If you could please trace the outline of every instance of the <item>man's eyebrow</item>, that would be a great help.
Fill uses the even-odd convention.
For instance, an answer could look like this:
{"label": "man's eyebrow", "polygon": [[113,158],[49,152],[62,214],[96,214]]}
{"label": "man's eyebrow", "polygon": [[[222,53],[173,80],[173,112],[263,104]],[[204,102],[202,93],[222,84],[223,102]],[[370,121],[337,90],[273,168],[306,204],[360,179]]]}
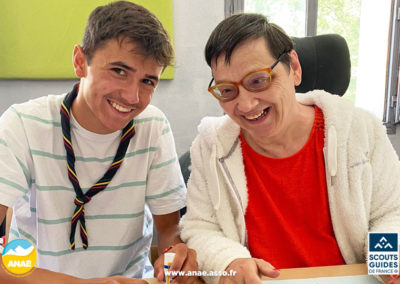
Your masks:
{"label": "man's eyebrow", "polygon": [[109,63],[109,65],[110,65],[122,67],[125,69],[135,72],[136,70],[136,69],[127,65],[124,62],[118,61],[114,62]]}
{"label": "man's eyebrow", "polygon": [[159,81],[159,77],[157,76],[146,74],[145,76],[147,77],[145,78],[152,79],[158,82]]}

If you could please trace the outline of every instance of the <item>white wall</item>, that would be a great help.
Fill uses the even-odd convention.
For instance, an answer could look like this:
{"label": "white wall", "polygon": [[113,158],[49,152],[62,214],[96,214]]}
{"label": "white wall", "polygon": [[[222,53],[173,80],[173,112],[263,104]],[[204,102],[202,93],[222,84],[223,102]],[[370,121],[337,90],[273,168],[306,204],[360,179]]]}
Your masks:
{"label": "white wall", "polygon": [[153,103],[164,111],[170,121],[175,138],[178,155],[182,154],[189,149],[191,143],[195,136],[200,119],[206,115],[218,115],[222,114],[220,107],[216,100],[207,90],[208,85],[211,78],[211,72],[204,59],[204,47],[209,36],[217,24],[224,19],[224,1],[220,0],[173,0],[174,26],[174,36],[176,56],[175,76],[174,80],[170,81],[165,80],[161,82],[159,89],[153,99]]}
{"label": "white wall", "polygon": [[[212,30],[224,17],[224,1],[206,0],[173,0],[174,34],[174,43],[176,54],[175,78],[171,80],[162,80],[153,98],[152,104],[156,105],[164,111],[170,121],[175,138],[178,156],[188,150],[197,132],[197,126],[204,115],[218,115],[222,113],[217,102],[207,91],[208,84],[212,74],[204,60],[204,46]],[[59,94],[67,92],[73,87],[74,80],[58,80],[54,81],[40,80],[0,80],[0,113],[4,112],[11,104],[23,102],[29,99],[49,94]]]}
{"label": "white wall", "polygon": [[[387,63],[388,40],[391,0],[383,0],[379,1],[361,1],[361,8],[360,31],[359,56],[357,75],[357,85],[355,106],[368,110],[379,118],[383,118],[385,94],[385,87]],[[389,135],[389,138],[400,156],[400,126],[396,126],[396,135]],[[372,18],[380,20],[370,21]]]}
{"label": "white wall", "polygon": [[[361,108],[368,110],[374,114],[379,118],[383,118],[384,108],[387,61],[388,40],[391,5],[391,0],[382,0],[378,1],[361,1],[360,31],[359,36],[359,47],[358,64],[356,72],[357,80],[355,105]],[[371,19],[377,19],[372,22]]]}

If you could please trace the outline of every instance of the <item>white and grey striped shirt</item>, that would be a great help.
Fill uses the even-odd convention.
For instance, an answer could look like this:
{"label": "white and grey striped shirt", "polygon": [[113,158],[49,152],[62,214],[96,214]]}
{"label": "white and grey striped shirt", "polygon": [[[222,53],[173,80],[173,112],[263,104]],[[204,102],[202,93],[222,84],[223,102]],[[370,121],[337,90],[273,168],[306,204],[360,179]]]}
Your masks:
{"label": "white and grey striped shirt", "polygon": [[[186,190],[181,174],[170,125],[162,112],[156,107],[149,105],[135,120],[136,134],[131,140],[123,164],[105,190],[97,194],[85,207],[85,216],[90,248],[83,250],[78,228],[75,236],[76,248],[73,252],[69,244],[70,222],[75,206],[73,202],[75,193],[67,175],[66,153],[63,144],[59,110],[61,102],[65,95],[58,96],[51,95],[10,107],[0,118],[0,204],[13,208],[14,212],[9,239],[20,237],[30,240],[36,247],[38,254],[38,267],[69,274],[83,278],[102,277],[116,275],[139,278],[144,277],[153,277],[153,271],[148,259],[149,248],[151,244],[153,223],[151,214],[161,215],[177,211],[185,205]],[[76,160],[75,167],[82,190],[86,191],[102,177],[112,161],[119,143],[121,132],[102,135],[86,131],[71,117],[71,134]]]}

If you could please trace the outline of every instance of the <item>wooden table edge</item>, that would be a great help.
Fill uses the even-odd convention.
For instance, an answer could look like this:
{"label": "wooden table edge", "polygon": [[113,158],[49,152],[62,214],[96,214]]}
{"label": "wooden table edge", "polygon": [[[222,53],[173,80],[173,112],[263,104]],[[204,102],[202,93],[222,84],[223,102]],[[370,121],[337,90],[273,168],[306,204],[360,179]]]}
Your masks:
{"label": "wooden table edge", "polygon": [[275,280],[298,279],[302,279],[324,277],[347,276],[360,275],[364,275],[368,274],[367,265],[364,263],[360,264],[354,264],[331,266],[310,267],[304,268],[282,269],[281,274],[278,278],[273,278],[263,277],[262,280]]}
{"label": "wooden table edge", "polygon": [[[361,264],[354,264],[344,265],[330,266],[310,267],[304,268],[282,269],[281,274],[278,278],[273,278],[263,277],[262,279],[263,281],[274,280],[300,279],[314,278],[323,277],[348,276],[361,275],[367,275],[367,267],[365,263]],[[154,278],[149,279],[143,279],[150,284],[155,284],[162,283],[164,282],[159,282]],[[202,281],[196,280],[195,283],[196,284],[204,283]]]}

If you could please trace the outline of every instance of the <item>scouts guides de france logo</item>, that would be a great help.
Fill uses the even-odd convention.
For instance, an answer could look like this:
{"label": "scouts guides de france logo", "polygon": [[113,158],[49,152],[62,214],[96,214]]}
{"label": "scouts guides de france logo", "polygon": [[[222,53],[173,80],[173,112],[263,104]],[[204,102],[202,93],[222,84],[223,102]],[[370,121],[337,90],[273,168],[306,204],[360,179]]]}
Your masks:
{"label": "scouts guides de france logo", "polygon": [[389,275],[399,274],[399,250],[398,233],[369,233],[368,266],[368,274],[391,274]]}

